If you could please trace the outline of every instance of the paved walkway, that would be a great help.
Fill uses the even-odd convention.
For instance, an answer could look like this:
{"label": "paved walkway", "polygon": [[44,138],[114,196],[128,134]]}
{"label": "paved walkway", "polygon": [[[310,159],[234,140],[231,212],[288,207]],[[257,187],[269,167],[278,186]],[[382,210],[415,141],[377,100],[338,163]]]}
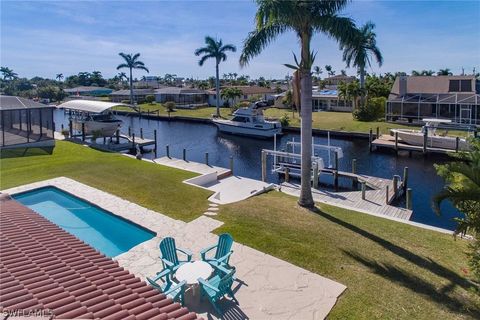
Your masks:
{"label": "paved walkway", "polygon": [[[236,266],[238,280],[233,285],[239,306],[225,298],[221,305],[225,311],[224,319],[322,319],[326,317],[335,304],[339,295],[347,288],[343,285],[241,244],[234,243],[234,253],[231,259],[231,264]],[[157,233],[156,237],[137,246],[115,258],[122,266],[141,278],[152,276],[162,268],[159,258],[158,244],[163,237],[170,236],[175,237],[178,246],[194,252],[194,259],[199,259],[199,250],[215,243],[218,237],[210,232],[224,223],[205,216],[200,217],[188,223],[172,219],[166,216],[70,179],[61,177],[3,191],[11,194],[48,185],[53,185],[89,201],[117,215],[124,217]],[[216,319],[216,315],[207,302],[201,303],[187,295],[187,307],[208,319]]]}

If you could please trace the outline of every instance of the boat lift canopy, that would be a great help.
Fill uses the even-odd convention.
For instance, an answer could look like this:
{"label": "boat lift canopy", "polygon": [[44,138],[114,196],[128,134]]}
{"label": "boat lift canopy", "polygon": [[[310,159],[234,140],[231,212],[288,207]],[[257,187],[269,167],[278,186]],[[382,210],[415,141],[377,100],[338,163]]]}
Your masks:
{"label": "boat lift canopy", "polygon": [[62,108],[77,111],[91,113],[102,113],[107,110],[117,106],[123,106],[133,108],[131,105],[122,103],[113,102],[109,102],[90,100],[82,100],[72,100],[61,104],[56,107],[58,108]]}

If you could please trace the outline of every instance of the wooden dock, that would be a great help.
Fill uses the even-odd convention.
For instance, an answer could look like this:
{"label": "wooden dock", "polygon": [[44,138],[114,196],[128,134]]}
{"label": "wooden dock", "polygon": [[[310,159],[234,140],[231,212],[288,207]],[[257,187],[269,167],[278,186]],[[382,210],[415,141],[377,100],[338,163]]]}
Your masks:
{"label": "wooden dock", "polygon": [[399,137],[396,143],[394,136],[386,135],[381,135],[371,142],[371,147],[376,148],[392,149],[396,151],[408,151],[412,152],[412,151],[424,153],[429,153],[446,154],[454,152],[459,152],[454,149],[450,149],[430,147],[416,146],[407,144],[402,141]]}
{"label": "wooden dock", "polygon": [[[375,189],[369,189],[365,191],[365,199],[362,198],[362,191],[345,191],[337,192],[321,189],[312,189],[314,201],[323,203],[348,209],[374,215],[403,220],[410,220],[412,214],[412,210],[395,206],[390,204],[394,197],[393,190],[393,184],[392,180],[370,177],[370,181],[374,181],[381,188]],[[281,191],[296,196],[300,196],[300,188],[299,184],[288,182],[281,183]],[[386,193],[387,187],[393,192],[389,192],[387,204]]]}
{"label": "wooden dock", "polygon": [[81,141],[83,143],[87,144],[93,148],[109,151],[113,151],[117,152],[134,150],[137,144],[141,149],[148,147],[155,148],[155,140],[151,139],[146,139],[135,137],[135,138],[124,135],[119,135],[117,140],[117,136],[111,137],[100,138],[96,139],[96,142],[92,142],[90,137],[87,135],[83,141],[81,135],[76,135],[73,137],[75,142]]}

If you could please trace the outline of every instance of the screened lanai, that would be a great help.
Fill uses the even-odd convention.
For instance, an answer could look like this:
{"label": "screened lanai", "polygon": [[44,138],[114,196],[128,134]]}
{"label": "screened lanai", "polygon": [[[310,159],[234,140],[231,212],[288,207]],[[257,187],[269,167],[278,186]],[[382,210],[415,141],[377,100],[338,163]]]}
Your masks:
{"label": "screened lanai", "polygon": [[0,95],[0,117],[1,139],[1,149],[11,148],[50,147],[54,146],[54,129],[53,112],[55,107],[48,106],[31,100],[19,97]]}
{"label": "screened lanai", "polygon": [[456,123],[475,125],[480,125],[480,95],[473,93],[455,93],[433,94],[416,94],[410,93],[400,96],[394,97],[390,97],[387,103],[386,116],[386,121],[408,120],[409,122],[416,121],[420,121],[424,118],[434,118],[449,119]]}

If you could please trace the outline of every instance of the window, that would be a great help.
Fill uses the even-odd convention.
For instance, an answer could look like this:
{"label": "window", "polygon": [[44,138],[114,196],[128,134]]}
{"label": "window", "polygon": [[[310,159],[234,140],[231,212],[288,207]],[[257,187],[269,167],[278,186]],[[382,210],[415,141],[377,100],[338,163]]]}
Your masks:
{"label": "window", "polygon": [[233,118],[232,121],[237,122],[247,122],[248,120],[248,118],[240,116],[237,116]]}
{"label": "window", "polygon": [[472,88],[472,81],[470,80],[450,80],[449,85],[449,91],[452,92],[469,92],[473,91]]}

